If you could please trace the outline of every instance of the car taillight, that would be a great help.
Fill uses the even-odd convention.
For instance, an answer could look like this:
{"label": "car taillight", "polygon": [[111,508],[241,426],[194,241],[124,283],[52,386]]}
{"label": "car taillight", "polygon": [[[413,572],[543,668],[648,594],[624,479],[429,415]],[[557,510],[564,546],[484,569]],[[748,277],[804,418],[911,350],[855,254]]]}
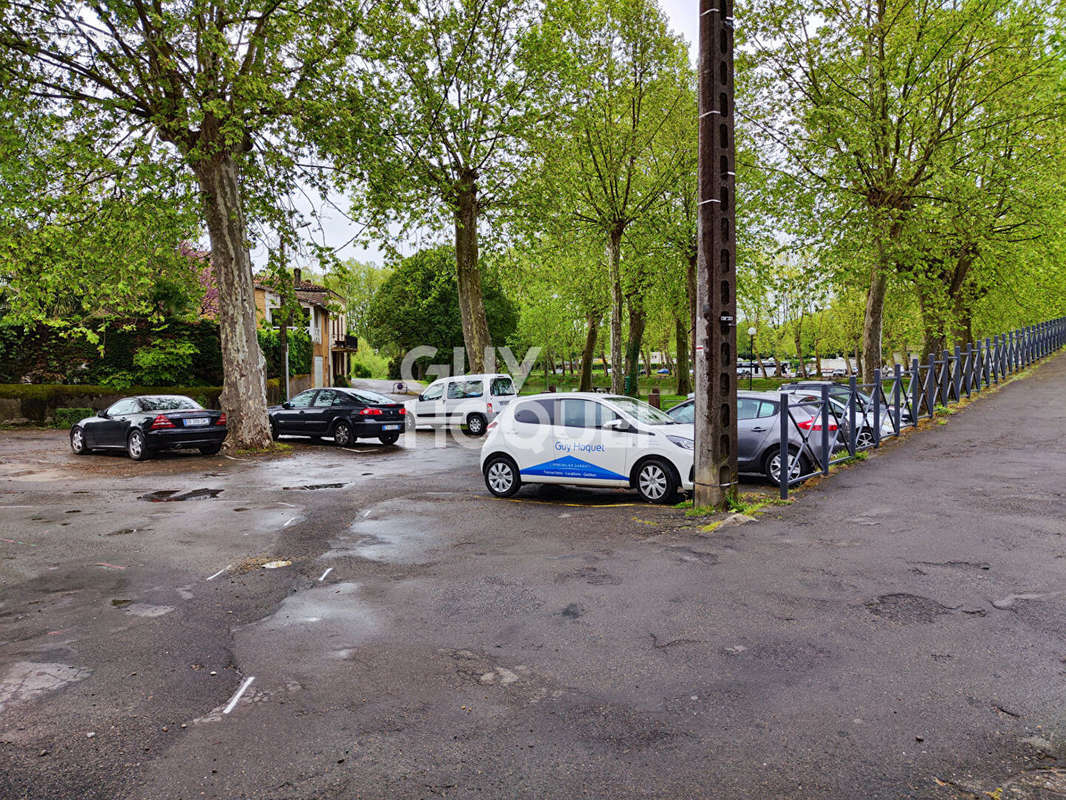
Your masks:
{"label": "car taillight", "polygon": [[[812,417],[804,421],[797,423],[798,427],[804,430],[811,431],[821,431],[822,429],[821,421],[819,417]],[[839,429],[835,421],[831,420],[828,427],[828,431],[835,431]]]}
{"label": "car taillight", "polygon": [[487,411],[491,414],[493,410],[493,406],[491,402],[490,401],[488,404],[487,402]]}
{"label": "car taillight", "polygon": [[160,414],[152,421],[151,430],[171,428],[175,427],[174,424],[167,416]]}
{"label": "car taillight", "polygon": [[215,424],[219,426],[223,426],[227,424],[227,416],[225,412],[222,412],[219,417]]}
{"label": "car taillight", "polygon": [[372,407],[368,407],[361,410],[359,415],[381,415],[382,413],[381,409]]}
{"label": "car taillight", "polygon": [[402,406],[399,410],[399,415],[404,416],[406,413],[406,409],[403,407]]}

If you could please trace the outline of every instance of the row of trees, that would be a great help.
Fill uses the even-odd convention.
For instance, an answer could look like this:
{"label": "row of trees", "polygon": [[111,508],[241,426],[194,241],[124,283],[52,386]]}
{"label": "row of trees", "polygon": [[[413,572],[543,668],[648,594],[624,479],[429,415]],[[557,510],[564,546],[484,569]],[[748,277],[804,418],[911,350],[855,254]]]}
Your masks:
{"label": "row of trees", "polygon": [[[292,199],[300,192],[345,199],[366,243],[449,239],[454,282],[433,283],[432,297],[453,292],[470,368],[480,369],[487,344],[537,344],[563,355],[578,352],[586,386],[595,356],[610,357],[612,388],[620,392],[650,345],[689,363],[695,306],[695,77],[684,42],[670,30],[657,0],[400,0],[208,0],[72,4],[52,0],[0,0],[0,259],[9,318],[62,324],[88,333],[108,314],[162,314],[147,301],[161,280],[186,281],[179,243],[205,228],[211,243],[231,428],[241,446],[267,444],[263,362],[255,336],[250,250],[252,242],[272,241],[269,272],[281,275],[306,223]],[[1064,93],[1060,19],[1030,0],[847,0],[753,0],[737,6],[738,248],[740,331],[755,323],[763,350],[853,350],[868,374],[894,352],[919,346],[931,351],[975,334],[1060,313],[1066,303],[1061,252]],[[353,304],[354,332],[397,346],[402,320],[371,313],[378,296],[402,298],[444,263],[438,249],[387,276],[338,264],[327,247],[311,253]],[[688,391],[688,369],[678,368],[679,392]]]}

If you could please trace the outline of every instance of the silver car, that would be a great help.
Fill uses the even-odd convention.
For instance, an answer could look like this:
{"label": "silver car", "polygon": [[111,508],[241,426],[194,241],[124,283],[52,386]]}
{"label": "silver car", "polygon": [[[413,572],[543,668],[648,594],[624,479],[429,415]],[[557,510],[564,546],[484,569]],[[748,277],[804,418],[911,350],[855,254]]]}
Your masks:
{"label": "silver car", "polygon": [[[738,435],[737,456],[739,473],[748,474],[762,474],[775,484],[779,484],[781,471],[779,414],[780,394],[771,392],[738,391],[737,420]],[[818,403],[805,402],[797,396],[791,406],[792,417],[797,423],[789,429],[790,475],[792,479],[811,472],[817,460],[812,448],[817,448],[820,443],[821,422]],[[690,395],[688,399],[665,412],[679,422],[692,423],[694,419],[694,398]],[[839,439],[836,420],[831,417],[829,426],[831,447],[836,448]]]}

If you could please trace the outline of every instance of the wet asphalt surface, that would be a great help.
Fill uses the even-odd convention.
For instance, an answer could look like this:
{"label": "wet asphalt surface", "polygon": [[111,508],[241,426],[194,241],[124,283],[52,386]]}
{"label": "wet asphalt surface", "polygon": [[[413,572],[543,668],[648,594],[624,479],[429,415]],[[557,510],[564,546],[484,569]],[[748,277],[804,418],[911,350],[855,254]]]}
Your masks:
{"label": "wet asphalt surface", "polygon": [[[475,449],[419,432],[394,447],[294,444],[293,453],[261,460],[172,455],[139,465],[113,455],[70,456],[62,432],[0,431],[0,798],[577,798],[1065,798],[1066,728],[1066,356],[949,418],[802,492],[790,506],[768,508],[757,522],[706,533],[680,510],[647,507],[625,492],[527,489],[514,501],[494,500],[482,488]],[[198,489],[222,490],[213,496],[164,501]]]}

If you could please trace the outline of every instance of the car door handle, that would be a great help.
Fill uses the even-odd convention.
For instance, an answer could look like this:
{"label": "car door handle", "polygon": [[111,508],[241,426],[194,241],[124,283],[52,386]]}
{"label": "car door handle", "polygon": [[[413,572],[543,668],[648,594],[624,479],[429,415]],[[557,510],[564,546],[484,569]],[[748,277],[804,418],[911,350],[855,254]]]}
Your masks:
{"label": "car door handle", "polygon": [[751,430],[754,432],[764,432],[768,429],[764,427],[753,427]]}

